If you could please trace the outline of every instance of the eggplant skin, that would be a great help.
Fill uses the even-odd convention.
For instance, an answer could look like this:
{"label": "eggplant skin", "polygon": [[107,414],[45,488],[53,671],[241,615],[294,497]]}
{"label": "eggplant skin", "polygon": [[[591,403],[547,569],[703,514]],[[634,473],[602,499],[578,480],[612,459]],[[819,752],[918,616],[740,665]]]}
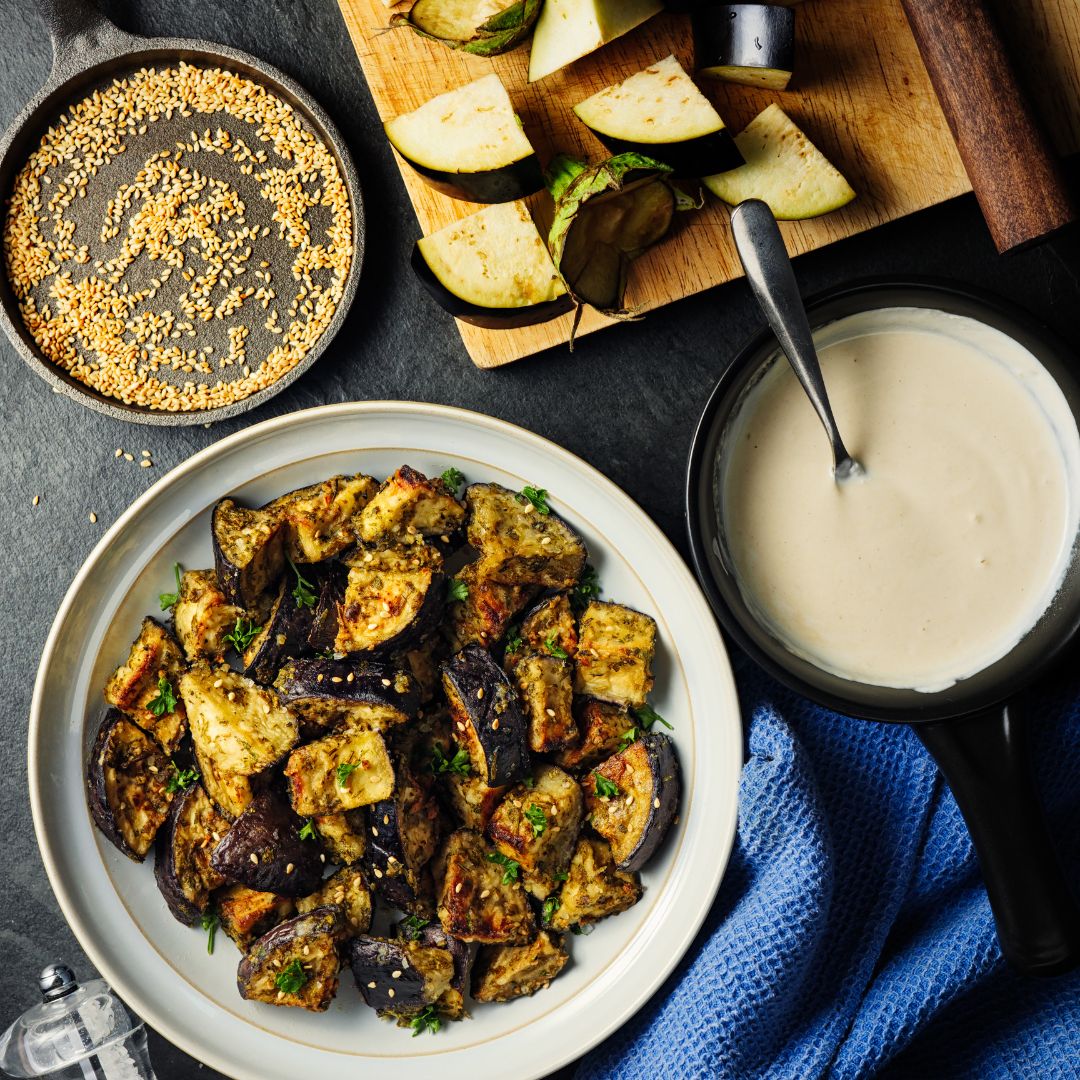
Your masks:
{"label": "eggplant skin", "polygon": [[[605,799],[597,793],[595,776],[591,775],[583,784],[586,805],[592,828],[609,842],[617,869],[624,871],[639,871],[657,851],[678,811],[681,788],[680,771],[671,738],[661,734],[647,734],[601,764],[594,772],[618,786],[619,795]],[[630,804],[626,801],[630,795],[635,796]]]}
{"label": "eggplant skin", "polygon": [[110,708],[99,727],[87,765],[88,802],[95,824],[117,849],[137,863],[143,861],[168,815],[172,796],[168,791],[169,761],[158,744],[118,710]]}
{"label": "eggplant skin", "polygon": [[[340,961],[338,951],[344,932],[342,913],[336,906],[324,906],[282,922],[256,941],[238,967],[237,984],[241,997],[274,1005],[298,1007],[317,1012],[325,1011],[338,990]],[[285,992],[276,984],[280,974],[295,963],[299,963],[306,977],[303,986],[296,992]]]}
{"label": "eggplant skin", "polygon": [[544,186],[543,173],[535,153],[500,167],[476,172],[452,172],[428,167],[410,158],[399,150],[399,154],[433,189],[449,197],[469,202],[486,204],[508,202],[524,198],[541,190]]}
{"label": "eggplant skin", "polygon": [[224,878],[256,890],[292,897],[308,895],[317,888],[322,879],[323,867],[318,844],[302,840],[299,835],[303,823],[281,799],[268,791],[257,794],[214,849],[211,858],[212,867]]}
{"label": "eggplant skin", "polygon": [[461,650],[443,668],[443,681],[450,707],[455,738],[467,748],[474,771],[491,786],[508,785],[524,779],[529,770],[528,728],[514,689],[506,675],[485,649],[470,644]]}
{"label": "eggplant skin", "polygon": [[618,751],[624,735],[638,724],[636,720],[627,707],[588,698],[581,698],[574,704],[578,733],[577,739],[554,753],[553,760],[563,768],[573,771],[588,769],[601,762]]}
{"label": "eggplant skin", "polygon": [[241,885],[229,885],[213,894],[212,905],[219,918],[221,927],[230,938],[245,952],[254,941],[293,914],[294,908],[293,899],[275,894],[253,890]]}
{"label": "eggplant skin", "polygon": [[227,497],[217,502],[212,514],[211,530],[216,577],[228,600],[260,618],[268,608],[267,595],[277,586],[285,567],[284,548],[285,530],[281,516],[271,511],[246,509]]}
{"label": "eggplant skin", "polygon": [[435,1004],[440,1015],[449,1019],[462,1019],[466,1015],[465,996],[468,991],[470,976],[476,952],[475,947],[446,933],[437,922],[430,922],[417,932],[406,920],[396,925],[396,936],[415,941],[425,946],[446,949],[450,954],[453,964],[453,976],[449,987]]}
{"label": "eggplant skin", "polygon": [[207,909],[211,893],[225,884],[225,878],[211,866],[211,851],[229,829],[229,823],[217,810],[201,785],[197,783],[176,795],[165,823],[157,835],[155,853],[155,881],[170,911],[177,920],[187,925],[194,925]]}
{"label": "eggplant skin", "polygon": [[[260,630],[242,655],[243,673],[249,678],[261,684],[271,684],[287,658],[307,652],[307,639],[314,615],[313,606],[298,606],[289,583],[286,579],[280,584],[277,595]],[[315,572],[308,570],[309,577]]]}
{"label": "eggplant skin", "polygon": [[729,130],[724,129],[681,142],[667,143],[644,143],[617,138],[600,132],[593,132],[612,156],[635,153],[652,156],[671,168],[675,177],[690,180],[741,166],[746,163]]}
{"label": "eggplant skin", "polygon": [[560,937],[545,930],[540,932],[532,942],[524,945],[494,945],[482,946],[478,953],[472,976],[472,995],[477,1002],[503,1002],[530,995],[548,987],[565,966],[569,957]]}
{"label": "eggplant skin", "polygon": [[794,69],[796,12],[790,7],[753,3],[749,4],[705,4],[693,13],[694,65],[698,76],[720,77],[728,81],[780,90],[786,88]]}
{"label": "eggplant skin", "polygon": [[361,871],[354,867],[343,867],[323,882],[318,890],[310,895],[296,900],[296,913],[305,914],[319,907],[334,906],[341,910],[347,932],[351,935],[366,934],[370,928],[373,910],[373,898]]}
{"label": "eggplant skin", "polygon": [[353,939],[347,947],[347,960],[361,995],[368,1006],[391,1015],[407,1015],[409,1011],[418,1012],[437,1001],[450,986],[454,975],[454,966],[450,951],[403,939],[361,936]]}

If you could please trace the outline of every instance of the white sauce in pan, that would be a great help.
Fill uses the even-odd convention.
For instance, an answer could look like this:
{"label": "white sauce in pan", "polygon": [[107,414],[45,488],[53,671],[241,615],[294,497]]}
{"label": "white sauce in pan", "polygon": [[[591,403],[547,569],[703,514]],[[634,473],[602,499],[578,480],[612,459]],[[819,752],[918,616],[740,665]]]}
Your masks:
{"label": "white sauce in pan", "polygon": [[1049,607],[1069,564],[1080,518],[1080,436],[1063,394],[1034,356],[1012,339],[981,323],[936,311],[898,308],[858,314],[830,325],[816,335],[827,387],[844,441],[868,475],[839,485],[833,479],[828,441],[816,415],[783,356],[748,392],[724,440],[722,506],[728,548],[744,600],[786,648],[826,670],[861,683],[937,691],[985,668],[1008,652]]}

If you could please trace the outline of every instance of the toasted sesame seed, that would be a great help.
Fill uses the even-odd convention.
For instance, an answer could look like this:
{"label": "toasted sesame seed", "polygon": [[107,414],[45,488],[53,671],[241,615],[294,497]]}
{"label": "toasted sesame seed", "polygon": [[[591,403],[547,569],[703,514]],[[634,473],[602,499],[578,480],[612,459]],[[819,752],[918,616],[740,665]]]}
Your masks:
{"label": "toasted sesame seed", "polygon": [[661,805],[661,801],[659,797],[655,797],[653,803],[654,808],[658,809]]}
{"label": "toasted sesame seed", "polygon": [[480,901],[486,899],[490,894],[490,889],[485,888],[485,889],[481,891],[480,896]]}
{"label": "toasted sesame seed", "polygon": [[249,856],[249,858],[252,864],[257,865],[259,861],[256,853],[252,852]]}
{"label": "toasted sesame seed", "polygon": [[463,882],[458,882],[455,886],[454,890],[455,894],[460,893],[463,886]]}
{"label": "toasted sesame seed", "polygon": [[385,687],[390,687],[392,684],[390,679],[385,678],[381,679],[381,684]]}
{"label": "toasted sesame seed", "polygon": [[376,984],[377,985],[375,981],[370,981],[367,985],[367,987],[371,989],[376,988]]}
{"label": "toasted sesame seed", "polygon": [[151,458],[151,451],[145,449],[141,451],[141,456],[144,458]]}
{"label": "toasted sesame seed", "polygon": [[286,871],[285,871],[287,875],[292,874],[295,868],[294,864],[290,862],[286,867]]}
{"label": "toasted sesame seed", "polygon": [[476,694],[477,699],[482,699],[484,696],[484,689],[481,687],[477,689]]}
{"label": "toasted sesame seed", "polygon": [[124,460],[130,462],[134,461],[134,457],[130,452],[125,452],[123,455]]}
{"label": "toasted sesame seed", "polygon": [[373,870],[374,874],[377,879],[381,879],[384,876],[382,872],[378,867],[374,867]]}
{"label": "toasted sesame seed", "polygon": [[153,463],[149,459],[144,459],[139,463],[142,468],[148,468],[152,467]]}
{"label": "toasted sesame seed", "polygon": [[388,997],[392,998],[395,996],[395,992],[393,988],[391,988],[387,990]]}
{"label": "toasted sesame seed", "polygon": [[492,730],[498,730],[500,723],[499,718],[496,718],[492,721],[491,726]]}
{"label": "toasted sesame seed", "polygon": [[122,447],[115,450],[114,457],[117,458],[122,457],[123,453]]}
{"label": "toasted sesame seed", "polygon": [[401,970],[394,970],[391,974],[392,978],[396,979],[400,978],[402,974]]}
{"label": "toasted sesame seed", "polygon": [[343,680],[340,676],[331,676],[331,682],[336,684],[340,684]]}
{"label": "toasted sesame seed", "polygon": [[93,524],[97,522],[98,518],[95,512],[91,511],[88,516],[90,523]]}
{"label": "toasted sesame seed", "polygon": [[32,501],[32,505],[37,507],[40,503],[40,494],[34,494]]}

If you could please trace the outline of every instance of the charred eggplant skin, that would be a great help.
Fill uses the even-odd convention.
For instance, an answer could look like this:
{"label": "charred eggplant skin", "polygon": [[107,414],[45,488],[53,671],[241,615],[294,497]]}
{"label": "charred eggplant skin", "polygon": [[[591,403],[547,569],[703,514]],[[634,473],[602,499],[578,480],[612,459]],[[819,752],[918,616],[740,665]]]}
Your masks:
{"label": "charred eggplant skin", "polygon": [[[170,911],[177,920],[187,925],[193,925],[206,908],[210,892],[224,884],[224,879],[210,864],[211,849],[229,828],[229,823],[216,809],[199,783],[176,795],[165,823],[157,835],[155,855],[155,881]],[[194,829],[201,829],[201,835],[191,835]]]}
{"label": "charred eggplant skin", "polygon": [[387,664],[372,662],[337,660],[319,657],[293,660],[282,667],[274,684],[280,701],[302,720],[320,727],[330,728],[340,721],[358,720],[368,712],[372,718],[383,717],[385,722],[368,725],[379,727],[406,721],[416,716],[420,701],[419,689],[410,675]]}
{"label": "charred eggplant skin", "polygon": [[453,657],[443,668],[444,689],[450,702],[455,738],[465,743],[474,767],[492,787],[515,783],[527,776],[530,766],[527,725],[519,705],[516,692],[506,675],[486,650],[476,645],[468,645]]}
{"label": "charred eggplant skin", "polygon": [[466,994],[476,950],[468,943],[446,933],[437,921],[430,922],[417,932],[413,931],[406,919],[396,926],[397,936],[410,940],[417,940],[421,945],[446,949],[450,954],[455,968],[450,988],[462,995]]}
{"label": "charred eggplant skin", "polygon": [[281,798],[267,790],[256,795],[214,849],[211,859],[212,867],[228,880],[256,890],[295,898],[309,894],[317,888],[322,878],[323,868],[318,845],[301,839],[299,834],[304,823]]}
{"label": "charred eggplant skin", "polygon": [[[277,598],[272,606],[262,629],[243,653],[243,674],[259,683],[270,685],[287,658],[301,655],[308,651],[307,642],[314,612],[312,607],[298,605],[288,581],[281,582]],[[305,567],[306,576],[312,577],[316,571]]]}
{"label": "charred eggplant skin", "polygon": [[434,1003],[450,983],[453,976],[452,958],[447,951],[399,939],[359,936],[348,944],[347,960],[366,1005],[378,1010],[398,1013],[409,1010],[418,1010]]}
{"label": "charred eggplant skin", "polygon": [[265,597],[277,584],[284,569],[284,527],[280,516],[270,511],[247,509],[237,505],[231,498],[219,500],[213,511],[211,529],[215,571],[219,585],[229,601],[255,614],[265,609]]}

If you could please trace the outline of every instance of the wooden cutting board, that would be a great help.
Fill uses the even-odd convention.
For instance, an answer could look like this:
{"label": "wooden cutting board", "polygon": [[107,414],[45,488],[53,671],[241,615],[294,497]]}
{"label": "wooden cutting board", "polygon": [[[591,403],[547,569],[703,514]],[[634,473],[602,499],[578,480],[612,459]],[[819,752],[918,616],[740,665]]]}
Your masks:
{"label": "wooden cutting board", "polygon": [[[738,130],[770,102],[777,101],[848,177],[860,197],[845,209],[812,221],[782,225],[790,251],[798,255],[971,190],[898,0],[808,0],[798,8],[796,77],[790,90],[780,93],[725,85],[703,86],[730,128]],[[574,103],[673,52],[692,70],[692,47],[688,16],[661,15],[595,53],[531,86],[527,83],[528,45],[491,60],[456,53],[404,29],[384,32],[390,15],[382,0],[338,0],[380,115],[384,120],[413,109],[431,97],[495,70],[501,77],[543,162],[560,149],[599,161],[603,147],[571,112]],[[1007,39],[1062,154],[1080,149],[1080,0],[996,0]],[[712,198],[702,211],[681,215],[676,233],[634,263],[626,303],[642,313],[742,275],[730,236],[728,210]],[[467,351],[479,367],[495,367],[568,341],[572,315],[518,330],[489,331],[458,322]],[[404,180],[425,235],[478,208],[437,194],[399,159]],[[611,321],[589,310],[578,333],[594,331]],[[539,223],[545,221],[544,193],[529,200]]]}

